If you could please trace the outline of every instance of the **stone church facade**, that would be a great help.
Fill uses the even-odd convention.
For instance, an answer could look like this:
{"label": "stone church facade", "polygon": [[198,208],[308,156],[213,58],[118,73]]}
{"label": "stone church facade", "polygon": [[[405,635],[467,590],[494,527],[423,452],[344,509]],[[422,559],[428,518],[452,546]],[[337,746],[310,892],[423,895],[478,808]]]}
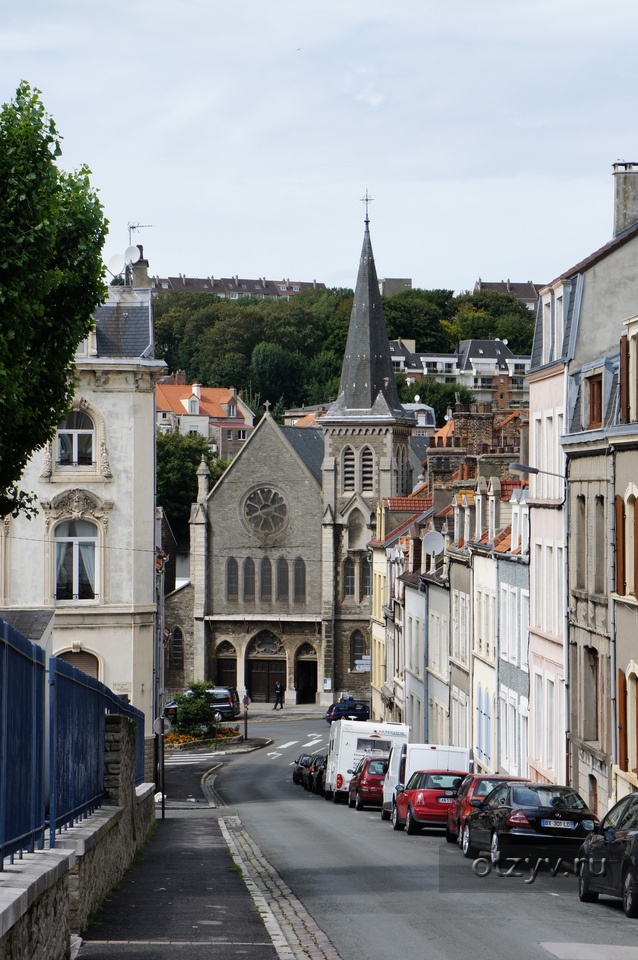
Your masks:
{"label": "stone church facade", "polygon": [[185,637],[183,685],[194,679],[235,686],[256,701],[272,702],[277,679],[284,683],[286,703],[329,703],[345,692],[369,698],[371,563],[367,545],[374,535],[377,500],[407,494],[410,488],[410,441],[415,419],[401,407],[394,376],[367,220],[338,398],[320,421],[320,429],[278,426],[268,412],[215,487],[209,491],[207,467],[200,465],[198,499],[191,512],[191,585],[166,599],[167,626]]}

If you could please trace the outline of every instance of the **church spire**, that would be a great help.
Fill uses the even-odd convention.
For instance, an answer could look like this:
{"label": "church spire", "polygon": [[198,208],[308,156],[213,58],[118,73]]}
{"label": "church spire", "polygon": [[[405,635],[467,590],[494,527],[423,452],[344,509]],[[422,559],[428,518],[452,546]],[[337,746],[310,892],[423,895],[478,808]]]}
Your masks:
{"label": "church spire", "polygon": [[387,330],[383,311],[369,229],[368,205],[371,199],[366,192],[366,211],[364,237],[338,397],[325,416],[325,421],[348,419],[394,421],[408,419],[399,399],[390,353]]}

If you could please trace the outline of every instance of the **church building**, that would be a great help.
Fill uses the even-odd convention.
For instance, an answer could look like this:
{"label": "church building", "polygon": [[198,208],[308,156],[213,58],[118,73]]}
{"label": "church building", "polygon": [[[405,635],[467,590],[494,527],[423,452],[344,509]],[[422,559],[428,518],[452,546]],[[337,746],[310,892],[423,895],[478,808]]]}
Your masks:
{"label": "church building", "polygon": [[166,599],[167,628],[181,640],[179,664],[167,663],[166,684],[175,691],[197,679],[235,686],[256,701],[274,702],[274,685],[279,679],[285,687],[285,703],[329,703],[344,693],[370,697],[370,625],[372,573],[368,544],[374,535],[377,502],[384,497],[405,497],[412,487],[411,444],[416,447],[423,438],[412,437],[416,420],[399,402],[367,219],[338,397],[314,428],[279,427],[268,411],[214,488],[210,491],[206,464],[200,465],[198,498],[191,511],[191,581]]}

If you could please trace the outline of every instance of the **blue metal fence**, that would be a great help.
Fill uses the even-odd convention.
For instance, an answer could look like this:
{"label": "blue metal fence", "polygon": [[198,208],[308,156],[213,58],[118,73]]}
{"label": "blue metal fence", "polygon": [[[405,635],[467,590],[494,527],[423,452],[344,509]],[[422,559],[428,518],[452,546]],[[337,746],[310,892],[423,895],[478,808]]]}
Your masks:
{"label": "blue metal fence", "polygon": [[50,845],[55,846],[55,832],[72,825],[88,816],[102,803],[104,796],[105,740],[105,718],[107,713],[127,716],[136,722],[136,784],[144,781],[144,715],[140,710],[126,703],[103,684],[59,658],[51,657],[49,661],[50,769]]}
{"label": "blue metal fence", "polygon": [[0,869],[5,858],[43,847],[45,827],[44,748],[45,738],[45,652],[41,647],[27,640],[6,622],[0,619]]}
{"label": "blue metal fence", "polygon": [[[90,815],[104,800],[106,714],[125,715],[136,723],[136,757],[135,780],[138,785],[144,781],[144,713],[120,698],[102,683],[57,657],[49,657],[48,687],[45,652],[0,618],[0,871],[6,858],[43,848],[47,826],[50,832],[50,846],[55,846],[55,833]],[[46,710],[47,689],[49,702]]]}

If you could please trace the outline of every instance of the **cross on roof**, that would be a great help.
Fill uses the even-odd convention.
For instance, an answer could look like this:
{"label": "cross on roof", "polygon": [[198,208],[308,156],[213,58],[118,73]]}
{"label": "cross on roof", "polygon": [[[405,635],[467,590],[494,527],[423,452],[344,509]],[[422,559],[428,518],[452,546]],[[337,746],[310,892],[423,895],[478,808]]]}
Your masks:
{"label": "cross on roof", "polygon": [[366,189],[365,197],[361,198],[361,202],[364,202],[366,206],[366,210],[365,223],[368,224],[369,222],[369,203],[373,202],[373,198],[369,196],[367,188]]}

